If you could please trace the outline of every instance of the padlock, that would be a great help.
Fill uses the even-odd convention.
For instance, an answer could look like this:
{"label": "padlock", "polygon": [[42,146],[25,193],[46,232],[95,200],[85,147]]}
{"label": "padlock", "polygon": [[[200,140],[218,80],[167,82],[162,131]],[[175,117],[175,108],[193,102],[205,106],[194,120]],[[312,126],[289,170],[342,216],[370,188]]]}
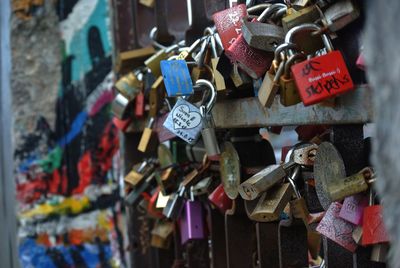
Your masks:
{"label": "padlock", "polygon": [[252,83],[252,79],[245,73],[240,71],[237,63],[236,62],[233,66],[232,72],[230,75],[230,77],[234,84],[236,88],[239,88],[243,87]]}
{"label": "padlock", "polygon": [[213,204],[216,207],[223,213],[224,213],[230,209],[232,208],[232,204],[233,204],[232,200],[227,196],[225,192],[222,184],[221,184],[215,188],[213,192],[209,195],[208,199],[212,205]]}
{"label": "padlock", "polygon": [[126,204],[132,206],[136,206],[141,199],[142,193],[148,190],[151,186],[152,182],[155,177],[155,172],[152,172],[149,176],[145,177],[144,181],[138,186],[133,189],[125,198],[124,200]]}
{"label": "padlock", "polygon": [[133,112],[132,109],[132,102],[129,102],[129,101],[126,97],[121,94],[117,94],[117,95],[114,99],[111,105],[112,112],[114,116],[121,120],[124,120],[130,117],[131,113]]}
{"label": "padlock", "polygon": [[225,50],[229,48],[233,43],[241,32],[242,21],[241,19],[247,15],[247,10],[245,4],[241,4],[234,7],[214,13],[212,17],[222,42],[222,44]]}
{"label": "padlock", "polygon": [[184,196],[186,188],[181,186],[175,194],[170,195],[166,205],[163,210],[163,215],[168,218],[174,220],[178,219],[185,203],[185,199]]}
{"label": "padlock", "polygon": [[216,37],[214,36],[218,35],[214,33],[211,37],[211,58],[210,62],[213,74],[215,86],[216,86],[217,91],[222,91],[226,90],[226,86],[225,79],[222,75],[217,69],[218,64],[219,60],[217,44]]}
{"label": "padlock", "polygon": [[145,6],[150,8],[154,8],[155,4],[155,0],[139,0],[139,3]]}
{"label": "padlock", "polygon": [[320,13],[318,9],[315,5],[311,5],[308,7],[302,8],[298,10],[297,10],[293,8],[288,8],[286,14],[282,19],[282,25],[285,32],[287,32],[292,28],[299,25],[306,23],[313,23],[320,19]]}
{"label": "padlock", "polygon": [[193,195],[194,196],[201,196],[207,194],[207,195],[210,194],[210,189],[212,185],[212,177],[208,177],[203,179],[196,184],[191,187],[191,192]]}
{"label": "padlock", "polygon": [[144,116],[145,104],[145,100],[144,95],[142,91],[140,91],[137,95],[135,99],[135,101],[134,116],[137,118],[141,118]]}
{"label": "padlock", "polygon": [[361,194],[357,194],[345,198],[339,216],[344,219],[356,225],[358,225],[362,224],[364,209],[368,204],[368,199],[365,195]]}
{"label": "padlock", "polygon": [[164,60],[160,62],[161,71],[164,79],[164,83],[167,93],[169,97],[189,95],[193,94],[193,89],[191,77],[189,71],[187,64],[185,60]]}
{"label": "padlock", "polygon": [[162,213],[162,210],[156,207],[156,203],[160,192],[160,188],[158,187],[156,188],[155,188],[149,200],[148,199],[147,210],[147,216],[154,219],[160,219],[164,217]]}
{"label": "padlock", "polygon": [[295,54],[291,56],[290,56],[285,63],[284,71],[282,76],[280,76],[280,103],[284,106],[291,106],[301,102],[300,96],[294,80],[291,73],[290,67],[298,61],[301,60],[305,60],[306,58],[304,54]]}
{"label": "padlock", "polygon": [[241,177],[240,168],[240,163],[239,156],[235,148],[231,142],[225,142],[223,146],[223,151],[220,157],[220,175],[224,190],[228,197],[233,200],[237,198],[238,194],[238,188],[240,184]]}
{"label": "padlock", "polygon": [[141,75],[140,70],[136,70],[136,71],[128,73],[122,77],[116,82],[115,87],[120,94],[121,94],[130,101],[134,100],[139,93],[143,88],[143,81],[137,77]]}
{"label": "padlock", "polygon": [[[354,85],[340,51],[334,51],[328,36],[323,33],[322,38],[328,52],[328,53],[324,55],[315,57],[305,61],[292,65],[291,69],[301,98],[305,106],[317,103],[344,93],[353,89]],[[304,24],[290,29],[285,38],[285,42],[289,43],[293,42],[293,37],[295,33],[305,31],[319,31],[321,28],[315,24]]]}
{"label": "padlock", "polygon": [[195,106],[187,101],[183,99],[179,98],[176,103],[172,110],[169,114],[163,125],[167,129],[185,141],[190,144],[195,144],[197,140],[201,133],[202,127],[202,119],[199,108]]}
{"label": "padlock", "polygon": [[157,150],[157,156],[159,164],[161,169],[169,167],[173,165],[174,163],[172,153],[170,149],[164,144],[159,144]]}
{"label": "padlock", "polygon": [[357,243],[355,244],[361,245],[362,235],[363,231],[362,226],[358,225],[353,231],[352,236],[353,240]]}
{"label": "padlock", "polygon": [[[250,219],[255,221],[262,222],[269,222],[279,220],[282,212],[290,200],[293,193],[293,190],[289,183],[282,183],[274,186],[261,195],[262,196],[258,199],[254,208],[249,215],[249,211],[246,210]],[[245,201],[247,202],[252,202],[254,201]]]}
{"label": "padlock", "polygon": [[169,195],[163,195],[161,191],[158,195],[156,203],[156,208],[164,209],[165,208],[167,204],[169,199]]}
{"label": "padlock", "polygon": [[322,21],[327,28],[331,31],[334,32],[338,31],[346,26],[355,20],[360,16],[360,12],[358,8],[353,1],[349,0],[341,0],[337,1],[328,7],[323,13],[324,17]]}
{"label": "padlock", "polygon": [[153,75],[157,78],[161,76],[160,62],[163,60],[166,60],[171,56],[170,53],[168,53],[166,49],[162,49],[160,50],[149,58],[144,61],[145,66],[147,66],[150,70]]}
{"label": "padlock", "polygon": [[282,27],[269,23],[264,22],[277,10],[282,7],[282,4],[273,4],[264,11],[259,17],[257,21],[253,21],[249,22],[245,18],[242,25],[242,32],[243,36],[246,41],[251,47],[269,52],[274,52],[277,46],[283,43],[284,39],[284,32]]}
{"label": "padlock", "polygon": [[216,102],[217,94],[216,90],[213,84],[205,79],[200,79],[196,81],[196,85],[200,86],[204,86],[208,87],[210,93],[209,101],[208,99],[207,103],[200,106],[200,114],[202,118],[203,124],[203,128],[201,132],[202,137],[206,150],[207,155],[210,160],[219,160],[220,151],[218,143],[215,132],[211,111],[213,107]]}
{"label": "padlock", "polygon": [[364,212],[362,229],[363,227],[362,244],[364,246],[377,244],[384,243],[389,243],[389,238],[388,233],[385,227],[382,212],[382,205],[374,205],[374,201],[375,197],[372,189],[370,189],[369,200],[369,206],[365,207]]}
{"label": "padlock", "polygon": [[128,118],[124,120],[122,120],[116,117],[113,117],[112,120],[113,125],[121,131],[124,132],[127,130],[132,121],[132,118]]}
{"label": "padlock", "polygon": [[362,47],[360,50],[360,53],[358,57],[357,58],[356,62],[356,66],[360,69],[364,71],[366,70],[366,66],[364,58],[364,54],[363,49]]}
{"label": "padlock", "polygon": [[146,127],[145,127],[143,132],[137,149],[142,152],[146,152],[147,148],[153,133],[152,128],[154,123],[154,119],[155,118],[151,117]]}
{"label": "padlock", "polygon": [[168,202],[163,210],[163,214],[168,218],[175,220],[179,217],[185,203],[185,194],[188,189],[194,184],[196,184],[201,177],[200,176],[203,172],[209,168],[210,162],[205,157],[200,170],[195,169],[190,172],[186,175],[184,179],[181,183],[176,193],[171,195],[170,196]]}
{"label": "padlock", "polygon": [[373,173],[372,169],[367,167],[363,169],[359,172],[351,176],[347,177],[343,179],[333,180],[327,185],[328,195],[332,201],[338,201],[342,200],[346,197],[359,193],[366,191],[368,188],[368,184],[373,178]]}
{"label": "padlock", "polygon": [[116,73],[119,73],[124,74],[129,72],[133,69],[142,65],[144,61],[155,53],[155,50],[153,46],[148,46],[146,47],[117,53],[116,59],[115,62],[115,69]]}
{"label": "padlock", "polygon": [[261,104],[266,107],[270,108],[280,87],[279,80],[280,76],[284,73],[285,59],[285,54],[282,54],[284,50],[290,48],[294,48],[295,46],[291,44],[282,44],[277,47],[275,51],[275,56],[270,68],[266,73],[263,80],[262,84],[258,92],[258,98]]}
{"label": "padlock", "polygon": [[323,235],[328,238],[350,251],[354,253],[357,247],[357,245],[353,239],[352,234],[356,226],[351,223],[344,220],[339,217],[340,210],[342,206],[339,202],[333,202],[329,207],[325,215],[317,227],[316,230]]}
{"label": "padlock", "polygon": [[185,204],[182,214],[179,221],[180,227],[181,241],[182,245],[186,244],[189,241],[197,239],[204,239],[205,235],[204,216],[202,204],[200,201],[192,201],[188,200]]}
{"label": "padlock", "polygon": [[156,173],[156,179],[161,191],[163,195],[167,195],[171,194],[175,189],[176,191],[177,181],[180,177],[179,170],[179,166],[177,165],[173,165],[163,169]]}
{"label": "padlock", "polygon": [[148,164],[148,162],[147,161],[143,161],[142,163],[135,165],[129,173],[125,176],[124,181],[130,185],[130,186],[134,187],[137,185],[138,185],[145,175],[145,169]]}
{"label": "padlock", "polygon": [[246,42],[242,34],[241,33],[228,49],[225,50],[226,56],[231,59],[234,63],[237,63],[239,67],[251,77],[254,79],[258,79],[262,75],[264,74],[268,67],[271,63],[273,58],[272,53],[268,53],[264,51],[250,47]]}
{"label": "padlock", "polygon": [[198,39],[193,42],[191,46],[187,49],[183,51],[177,56],[170,57],[170,61],[171,59],[178,60],[185,60],[196,50],[198,46],[202,44],[202,42],[208,37],[206,36],[203,37]]}
{"label": "padlock", "polygon": [[149,94],[149,116],[152,117],[156,117],[160,109],[162,102],[162,98],[164,94],[161,93],[164,89],[164,81],[162,76],[160,76],[154,82],[151,86]]}
{"label": "padlock", "polygon": [[177,136],[168,129],[164,127],[164,124],[169,114],[170,113],[166,113],[156,118],[156,125],[155,130],[156,130],[159,142],[162,143],[166,141],[170,140],[176,137]]}
{"label": "padlock", "polygon": [[387,257],[389,250],[389,243],[379,243],[381,244],[374,245],[371,252],[371,261],[384,263],[387,261]]}
{"label": "padlock", "polygon": [[153,247],[164,249],[168,249],[170,247],[171,241],[171,236],[174,230],[174,223],[167,220],[158,220],[154,225],[154,226],[151,232],[151,238],[150,245]]}
{"label": "padlock", "polygon": [[294,218],[301,219],[309,232],[314,232],[310,225],[314,223],[319,222],[322,218],[325,212],[310,214],[307,206],[306,201],[301,195],[296,185],[296,181],[300,174],[300,166],[294,168],[290,175],[288,177],[289,182],[293,188],[296,198],[289,202],[290,206],[290,210]]}
{"label": "padlock", "polygon": [[301,157],[291,159],[279,165],[271,165],[257,173],[250,178],[244,182],[240,184],[238,190],[241,196],[245,200],[253,200],[259,196],[263,192],[270,188],[289,174],[290,170],[294,168],[298,165],[308,164],[310,161],[309,157],[314,157],[309,152],[315,150],[314,146],[310,146],[306,149],[302,149]]}

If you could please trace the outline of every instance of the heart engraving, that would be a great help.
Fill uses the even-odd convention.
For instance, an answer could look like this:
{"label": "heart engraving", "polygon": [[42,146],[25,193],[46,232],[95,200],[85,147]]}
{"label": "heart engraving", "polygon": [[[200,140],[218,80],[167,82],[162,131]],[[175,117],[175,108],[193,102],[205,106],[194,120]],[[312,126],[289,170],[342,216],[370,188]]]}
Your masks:
{"label": "heart engraving", "polygon": [[190,111],[190,107],[186,104],[182,104],[175,107],[172,113],[172,116],[174,129],[191,129],[195,128],[200,125],[201,121],[201,116],[199,112],[194,111]]}

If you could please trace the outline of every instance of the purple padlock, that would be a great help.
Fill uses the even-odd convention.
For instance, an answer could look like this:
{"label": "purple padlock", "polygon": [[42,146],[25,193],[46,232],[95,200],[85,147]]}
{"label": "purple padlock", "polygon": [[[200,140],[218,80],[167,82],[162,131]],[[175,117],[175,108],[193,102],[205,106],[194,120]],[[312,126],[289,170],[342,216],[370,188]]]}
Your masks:
{"label": "purple padlock", "polygon": [[368,199],[365,195],[359,194],[351,196],[345,198],[343,205],[340,211],[339,216],[343,219],[356,225],[360,225],[362,223],[364,210],[365,207],[368,206]]}
{"label": "purple padlock", "polygon": [[202,205],[200,201],[192,201],[188,200],[185,204],[183,212],[180,219],[180,225],[181,241],[182,245],[190,240],[197,239],[204,239],[205,237]]}

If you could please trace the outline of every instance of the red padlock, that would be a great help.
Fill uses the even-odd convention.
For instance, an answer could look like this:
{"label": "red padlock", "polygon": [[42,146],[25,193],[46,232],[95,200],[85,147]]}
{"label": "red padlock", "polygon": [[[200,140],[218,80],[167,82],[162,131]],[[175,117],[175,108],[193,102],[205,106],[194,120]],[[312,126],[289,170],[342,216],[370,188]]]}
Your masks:
{"label": "red padlock", "polygon": [[240,4],[228,9],[223,10],[212,15],[214,22],[217,30],[221,39],[222,45],[226,51],[230,46],[236,39],[241,32],[242,20],[243,17],[247,16],[247,10],[245,4]]}
{"label": "red padlock", "polygon": [[389,239],[387,231],[384,225],[382,211],[382,205],[373,205],[373,196],[371,192],[369,202],[370,206],[365,207],[364,211],[363,220],[363,226],[362,245],[365,246],[374,244],[383,243],[389,242]]}
{"label": "red padlock", "polygon": [[230,47],[227,49],[225,51],[226,56],[232,61],[238,64],[239,67],[251,77],[254,79],[258,79],[260,77],[264,74],[271,64],[273,59],[273,54],[251,47],[248,44],[245,40],[242,34],[240,34]]}
{"label": "red padlock", "polygon": [[208,198],[211,203],[218,208],[221,212],[225,213],[228,210],[232,208],[232,201],[226,194],[223,187],[223,184],[220,184],[209,196]]}
{"label": "red padlock", "polygon": [[141,90],[135,98],[135,109],[134,114],[136,118],[142,118],[144,116],[145,100],[144,95],[142,91]]}
{"label": "red padlock", "polygon": [[126,130],[130,124],[132,120],[133,119],[129,117],[128,119],[122,120],[116,117],[113,117],[112,121],[115,126],[120,130],[124,132],[125,130],[126,132]]}
{"label": "red padlock", "polygon": [[[354,85],[342,55],[340,51],[334,51],[330,39],[326,34],[322,34],[322,39],[328,53],[324,55],[318,56],[294,65],[291,68],[292,73],[301,98],[305,106],[311,105],[347,92],[353,89]],[[303,31],[321,31],[321,28],[315,24],[307,23],[295,27],[289,30],[285,37],[285,43],[292,43],[295,35],[296,34]]]}

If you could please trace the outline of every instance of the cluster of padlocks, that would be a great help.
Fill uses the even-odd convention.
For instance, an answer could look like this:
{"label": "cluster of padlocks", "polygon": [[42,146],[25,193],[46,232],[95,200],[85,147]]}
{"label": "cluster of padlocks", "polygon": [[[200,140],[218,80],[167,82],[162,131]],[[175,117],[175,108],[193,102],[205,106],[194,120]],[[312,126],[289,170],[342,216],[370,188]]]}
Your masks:
{"label": "cluster of padlocks", "polygon": [[[125,202],[128,207],[133,207],[154,221],[154,226],[148,230],[152,247],[167,249],[175,246],[176,259],[181,260],[180,267],[195,267],[193,257],[180,253],[177,248],[188,247],[197,241],[206,241],[205,267],[246,267],[244,259],[250,256],[253,267],[324,267],[341,261],[329,257],[328,247],[332,241],[338,245],[336,252],[347,251],[378,265],[384,265],[389,241],[382,219],[381,205],[372,186],[376,180],[376,175],[368,160],[368,141],[356,133],[361,127],[320,125],[311,121],[297,127],[299,143],[283,148],[281,162],[276,164],[274,151],[266,136],[258,134],[258,129],[214,128],[215,106],[225,100],[255,97],[267,114],[276,112],[276,106],[282,114],[291,106],[297,105],[299,110],[314,107],[326,107],[333,110],[338,109],[338,99],[355,90],[365,81],[354,73],[364,72],[365,68],[360,47],[350,58],[340,32],[360,17],[360,11],[353,1],[286,1],[282,3],[265,3],[249,6],[239,4],[213,14],[214,26],[205,28],[202,36],[189,45],[183,41],[166,46],[155,41],[156,28],[150,33],[156,52],[144,61],[144,65],[121,77],[115,84],[117,94],[113,103],[114,122],[123,132],[129,127],[133,118],[148,118],[136,150],[143,152],[156,152],[133,166],[125,177]],[[225,219],[222,228],[218,227],[214,219],[216,213]],[[351,142],[356,142],[362,150],[349,151]],[[273,127],[270,131],[278,134],[281,128]],[[361,249],[369,252],[361,257]],[[255,238],[248,243],[246,236]],[[225,259],[218,265],[217,258]],[[223,253],[217,249],[223,245]]]}

